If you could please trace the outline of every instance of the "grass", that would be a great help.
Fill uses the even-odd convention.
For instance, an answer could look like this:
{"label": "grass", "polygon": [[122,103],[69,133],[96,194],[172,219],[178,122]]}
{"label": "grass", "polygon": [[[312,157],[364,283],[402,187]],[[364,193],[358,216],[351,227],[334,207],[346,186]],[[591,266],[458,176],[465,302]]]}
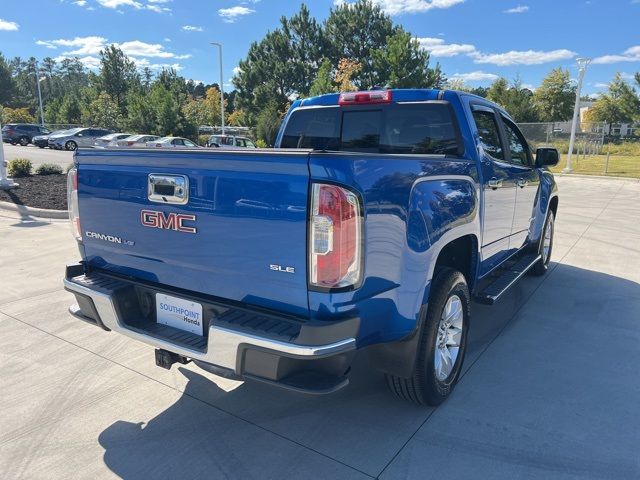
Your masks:
{"label": "grass", "polygon": [[[607,168],[607,155],[580,156],[572,155],[572,165],[573,173],[592,175],[604,175],[636,178],[640,178],[640,155],[627,156],[617,155],[610,155],[608,166]],[[567,154],[563,154],[559,164],[551,169],[555,173],[559,173],[566,165]]]}

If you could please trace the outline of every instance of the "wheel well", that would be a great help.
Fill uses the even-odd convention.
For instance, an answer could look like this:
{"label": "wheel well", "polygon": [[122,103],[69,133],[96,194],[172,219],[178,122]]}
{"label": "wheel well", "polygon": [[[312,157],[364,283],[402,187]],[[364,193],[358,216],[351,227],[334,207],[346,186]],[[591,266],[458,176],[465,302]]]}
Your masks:
{"label": "wheel well", "polygon": [[552,198],[549,205],[549,208],[554,214],[555,217],[557,213],[558,203],[558,198],[557,196]]}
{"label": "wheel well", "polygon": [[475,273],[477,252],[477,238],[473,235],[467,235],[456,239],[445,246],[440,252],[436,261],[434,276],[438,270],[444,267],[449,267],[459,271],[465,276],[467,283],[471,286],[475,277]]}

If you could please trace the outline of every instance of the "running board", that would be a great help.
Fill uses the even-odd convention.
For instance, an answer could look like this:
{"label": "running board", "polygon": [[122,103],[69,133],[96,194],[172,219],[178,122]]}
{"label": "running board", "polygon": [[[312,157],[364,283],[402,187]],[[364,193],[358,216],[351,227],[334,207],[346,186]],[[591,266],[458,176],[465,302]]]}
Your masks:
{"label": "running board", "polygon": [[475,298],[478,302],[489,305],[492,305],[536,263],[540,260],[541,255],[530,254],[523,257],[513,265],[505,269],[501,276],[498,277],[482,291],[477,294]]}

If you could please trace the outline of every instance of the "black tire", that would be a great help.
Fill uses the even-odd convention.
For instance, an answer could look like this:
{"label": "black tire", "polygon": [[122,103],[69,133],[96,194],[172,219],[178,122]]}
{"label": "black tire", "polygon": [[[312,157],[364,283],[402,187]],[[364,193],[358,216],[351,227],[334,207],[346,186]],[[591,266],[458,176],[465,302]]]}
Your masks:
{"label": "black tire", "polygon": [[41,145],[38,145],[38,148],[44,149],[45,147]]}
{"label": "black tire", "polygon": [[20,146],[28,146],[28,145],[30,142],[29,138],[25,136],[23,136],[19,138],[19,142]]}
{"label": "black tire", "polygon": [[[541,257],[528,272],[535,276],[543,276],[549,269],[550,260],[553,249],[555,226],[555,216],[553,211],[549,210],[542,232],[537,252],[541,255]],[[544,252],[544,243],[545,233],[548,227],[551,229],[551,235],[549,251],[545,256]]]}
{"label": "black tire", "polygon": [[[388,386],[394,394],[403,399],[421,405],[429,405],[436,406],[442,403],[452,392],[459,378],[465,356],[470,317],[470,295],[466,281],[461,272],[448,268],[442,268],[435,276],[432,284],[428,307],[423,309],[423,316],[418,349],[418,354],[412,375],[408,378],[398,377],[385,373]],[[455,295],[460,299],[462,306],[463,324],[458,354],[452,369],[448,376],[442,381],[436,375],[435,363],[436,343],[438,336],[441,315],[450,298]]]}
{"label": "black tire", "polygon": [[74,151],[77,149],[77,145],[76,142],[72,141],[67,141],[65,144],[65,150],[70,151]]}

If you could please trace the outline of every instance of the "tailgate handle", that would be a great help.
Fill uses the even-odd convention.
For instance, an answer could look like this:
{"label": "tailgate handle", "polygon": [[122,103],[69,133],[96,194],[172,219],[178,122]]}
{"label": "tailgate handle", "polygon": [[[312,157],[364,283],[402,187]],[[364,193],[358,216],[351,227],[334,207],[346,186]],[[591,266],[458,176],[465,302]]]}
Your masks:
{"label": "tailgate handle", "polygon": [[184,205],[188,202],[189,188],[188,177],[184,175],[158,174],[149,174],[148,179],[148,199],[153,202],[159,203]]}

